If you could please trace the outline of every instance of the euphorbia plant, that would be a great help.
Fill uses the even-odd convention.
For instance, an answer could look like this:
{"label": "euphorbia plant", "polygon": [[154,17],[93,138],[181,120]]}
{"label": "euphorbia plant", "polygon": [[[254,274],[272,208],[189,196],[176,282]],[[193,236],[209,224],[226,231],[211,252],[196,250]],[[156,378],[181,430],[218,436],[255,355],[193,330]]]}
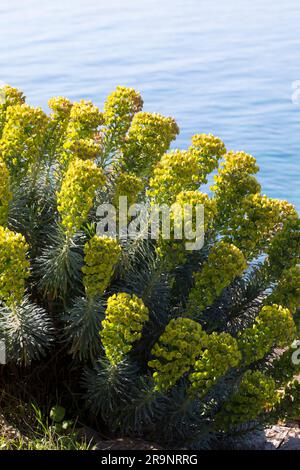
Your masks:
{"label": "euphorbia plant", "polygon": [[[6,346],[7,365],[32,367],[39,361],[50,367],[53,350],[59,355],[61,367],[73,367],[82,376],[81,399],[82,413],[97,415],[113,433],[142,436],[169,446],[206,447],[216,445],[218,440],[297,413],[299,404],[298,367],[292,360],[292,342],[297,338],[300,301],[300,221],[293,205],[263,195],[255,177],[258,167],[254,157],[243,152],[226,152],[224,143],[213,135],[196,134],[187,150],[168,150],[179,131],[175,119],[142,111],[143,102],[139,93],[129,88],[119,87],[106,99],[103,113],[90,101],[71,102],[61,97],[49,100],[50,114],[26,104],[22,93],[8,86],[3,89],[6,98],[0,106],[0,295],[1,303],[0,334]],[[126,196],[129,203],[175,204],[183,210],[185,204],[203,204],[205,212],[205,242],[202,250],[185,250],[185,240],[142,237],[135,239],[100,236],[97,232],[97,206],[109,203],[118,208],[120,196]],[[202,193],[202,187],[214,171],[216,180],[209,194]],[[72,394],[72,378],[67,388]]]}

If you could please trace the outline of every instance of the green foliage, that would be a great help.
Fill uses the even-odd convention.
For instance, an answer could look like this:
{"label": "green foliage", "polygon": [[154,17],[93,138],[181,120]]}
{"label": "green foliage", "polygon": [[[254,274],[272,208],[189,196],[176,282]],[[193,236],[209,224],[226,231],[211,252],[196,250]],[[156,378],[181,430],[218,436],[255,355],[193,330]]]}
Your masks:
{"label": "green foliage", "polygon": [[[299,329],[300,297],[299,293],[300,231],[299,218],[292,204],[263,196],[256,176],[258,169],[255,158],[243,152],[226,152],[224,143],[213,135],[195,134],[187,150],[168,149],[180,130],[173,118],[142,111],[143,103],[140,94],[131,88],[119,87],[106,99],[103,112],[90,101],[72,102],[60,96],[49,100],[50,115],[27,105],[22,92],[5,86],[5,99],[0,108],[0,337],[6,344],[7,374],[19,380],[25,370],[37,365],[41,381],[54,362],[59,363],[61,376],[53,375],[69,395],[72,406],[84,408],[85,416],[91,416],[111,432],[143,437],[169,447],[204,448],[215,445],[219,436],[226,437],[283,417],[296,416],[299,410],[299,391],[294,379],[300,367],[291,360],[294,350],[291,345]],[[112,203],[118,208],[119,196],[127,196],[129,205],[138,202],[178,205],[170,220],[173,230],[170,240],[164,240],[160,228],[155,240],[99,237],[96,233],[97,207],[102,203]],[[204,206],[204,245],[202,250],[186,250],[187,235],[179,240],[174,236],[179,224],[175,214],[183,215],[185,204]],[[202,192],[212,172],[216,172],[212,195]],[[63,431],[70,423],[55,419],[52,432]],[[195,230],[195,220],[189,218],[189,228]]]}
{"label": "green foliage", "polygon": [[52,408],[50,411],[50,418],[55,422],[60,422],[64,419],[66,410],[65,409],[64,407],[57,405],[53,407]]}
{"label": "green foliage", "polygon": [[6,362],[11,364],[15,363],[26,366],[30,364],[33,360],[37,360],[45,357],[54,340],[54,329],[51,320],[43,308],[33,304],[25,297],[21,304],[1,307],[0,312],[0,325],[1,337],[5,344],[5,348]]}

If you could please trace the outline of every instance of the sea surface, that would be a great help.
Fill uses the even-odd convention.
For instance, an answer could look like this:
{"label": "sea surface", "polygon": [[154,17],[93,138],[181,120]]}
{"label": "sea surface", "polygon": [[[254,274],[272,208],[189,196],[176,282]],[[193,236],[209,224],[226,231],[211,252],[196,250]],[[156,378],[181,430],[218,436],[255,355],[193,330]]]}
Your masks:
{"label": "sea surface", "polygon": [[192,134],[202,132],[212,132],[223,139],[228,149],[247,151],[257,157],[261,170],[260,179],[265,193],[271,196],[289,199],[300,208],[300,0],[114,0],[0,0],[0,81],[23,89],[30,103],[47,109],[47,100],[53,95],[63,95],[75,100],[82,98],[91,99],[101,107],[106,97],[118,84],[135,87],[143,94],[146,110],[175,116],[182,132],[174,145],[179,148],[188,147]]}

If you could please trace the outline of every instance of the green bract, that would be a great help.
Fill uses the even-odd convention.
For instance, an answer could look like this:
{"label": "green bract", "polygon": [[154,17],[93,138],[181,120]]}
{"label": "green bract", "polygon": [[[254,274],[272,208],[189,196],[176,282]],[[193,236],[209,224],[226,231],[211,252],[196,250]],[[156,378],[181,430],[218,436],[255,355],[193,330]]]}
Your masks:
{"label": "green bract", "polygon": [[103,293],[110,283],[113,272],[121,253],[121,248],[116,240],[105,237],[100,237],[96,235],[85,244],[84,251],[85,255],[84,260],[85,264],[82,269],[84,274],[83,283],[85,287],[86,295],[90,298]]}
{"label": "green bract", "polygon": [[29,275],[30,264],[27,258],[27,253],[29,248],[24,238],[21,234],[13,232],[0,226],[0,300],[10,306],[21,303],[25,293],[25,282]]}
{"label": "green bract", "polygon": [[175,385],[178,380],[194,365],[197,356],[199,356],[202,348],[206,346],[207,335],[203,331],[200,325],[192,320],[185,318],[177,318],[170,321],[165,330],[151,351],[152,355],[157,358],[150,361],[149,366],[156,370],[153,375],[157,390],[166,390]]}
{"label": "green bract", "polygon": [[193,288],[190,292],[189,298],[188,309],[189,314],[196,315],[201,312],[207,307],[213,304],[225,287],[229,286],[232,281],[238,276],[242,275],[247,266],[246,260],[242,253],[236,246],[220,241],[215,244],[208,257],[207,261],[203,266],[201,271],[194,274],[194,278],[195,284]]}
{"label": "green bract", "polygon": [[82,225],[87,219],[89,213],[92,207],[95,196],[95,191],[103,186],[105,181],[105,177],[102,169],[97,167],[92,161],[84,161],[78,158],[70,163],[64,179],[61,188],[57,194],[58,210],[61,216],[62,221],[62,225],[67,232],[72,234],[80,229]]}
{"label": "green bract", "polygon": [[141,334],[144,323],[148,320],[148,310],[145,306],[142,300],[135,296],[124,293],[120,293],[112,296],[108,299],[106,311],[105,315],[105,319],[102,323],[102,329],[100,332],[102,343],[105,349],[106,355],[112,364],[116,364],[123,359],[128,352],[132,349],[132,344],[141,338]]}

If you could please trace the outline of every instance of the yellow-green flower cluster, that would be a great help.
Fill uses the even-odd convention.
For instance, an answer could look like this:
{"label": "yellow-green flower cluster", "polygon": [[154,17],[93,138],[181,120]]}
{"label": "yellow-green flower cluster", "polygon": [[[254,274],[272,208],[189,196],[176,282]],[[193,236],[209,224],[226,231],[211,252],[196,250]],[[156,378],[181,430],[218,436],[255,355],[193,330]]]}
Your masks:
{"label": "yellow-green flower cluster", "polygon": [[48,142],[48,151],[50,163],[55,158],[59,160],[63,151],[63,147],[65,136],[66,131],[69,121],[72,104],[69,100],[63,97],[52,97],[48,102],[49,108],[53,111],[50,115],[50,119],[48,129],[48,134],[47,138]]}
{"label": "yellow-green flower cluster", "polygon": [[[97,140],[97,131],[99,126],[103,124],[103,115],[98,108],[90,101],[82,100],[79,102],[75,102],[72,106],[70,113],[70,117],[65,135],[65,140],[63,146],[64,151],[61,156],[61,164],[66,166],[69,161],[77,157],[83,158],[82,157],[84,150],[90,152],[92,146],[92,154],[95,150],[91,141],[95,141],[95,145],[98,146],[97,150],[100,150],[99,143]],[[75,144],[73,143],[79,140],[80,144]],[[89,156],[85,156],[84,159],[89,158]]]}
{"label": "yellow-green flower cluster", "polygon": [[65,145],[65,149],[67,146],[69,151],[72,156],[71,160],[78,158],[84,160],[96,160],[98,156],[102,154],[102,144],[100,140],[85,138],[87,139],[78,139],[73,141],[69,141]]}
{"label": "yellow-green flower cluster", "polygon": [[224,143],[221,139],[211,134],[203,134],[197,134],[192,137],[192,145],[189,150],[197,154],[198,158],[199,165],[201,169],[200,173],[202,174],[203,182],[207,183],[206,176],[218,167],[218,163],[221,157],[225,154],[226,150]]}
{"label": "yellow-green flower cluster", "polygon": [[15,105],[22,104],[25,102],[25,97],[22,91],[21,91],[16,88],[12,87],[9,85],[4,85],[0,90],[4,95],[1,105],[5,105],[6,107]]}
{"label": "yellow-green flower cluster", "polygon": [[[156,251],[160,258],[164,260],[165,265],[170,269],[183,263],[186,259],[187,250],[185,245],[187,240],[191,241],[191,235],[199,236],[201,229],[205,232],[212,227],[214,218],[216,214],[216,210],[215,201],[206,194],[199,191],[181,191],[177,196],[170,215],[171,235],[169,240],[161,238],[157,241]],[[199,214],[196,220],[195,213],[197,206],[203,206],[204,212],[204,219],[199,219],[203,214]],[[192,209],[192,213],[188,213],[185,209],[188,205]],[[176,240],[175,234],[182,236]],[[197,228],[196,221],[197,220]]]}
{"label": "yellow-green flower cluster", "polygon": [[224,155],[224,162],[219,166],[218,174],[214,177],[215,181],[215,185],[211,187],[214,192],[220,208],[220,212],[228,214],[233,210],[238,202],[244,197],[250,194],[254,194],[260,192],[260,186],[253,175],[259,171],[259,168],[254,157],[244,152],[236,152],[230,151]]}
{"label": "yellow-green flower cluster", "polygon": [[10,188],[10,177],[8,169],[3,160],[0,159],[0,225],[5,226],[7,225],[8,212],[9,208],[9,203],[12,198],[12,194]]}
{"label": "yellow-green flower cluster", "polygon": [[22,92],[17,89],[12,87],[8,85],[4,85],[4,86],[0,88],[0,136],[2,135],[2,131],[5,123],[6,117],[6,111],[9,106],[21,105],[25,102],[25,98]]}
{"label": "yellow-green flower cluster", "polygon": [[256,318],[254,324],[250,327],[239,333],[238,344],[239,342],[239,348],[242,353],[243,359],[243,363],[247,365],[263,358],[274,347],[282,348],[287,346],[294,340],[296,332],[296,327],[291,312],[287,308],[274,304],[275,305],[264,306]]}
{"label": "yellow-green flower cluster", "polygon": [[94,105],[91,101],[83,100],[74,103],[71,109],[70,116],[70,125],[68,129],[68,137],[72,139],[73,138],[88,138],[92,137],[94,133],[103,122],[103,115],[100,111],[98,107]]}
{"label": "yellow-green flower cluster", "polygon": [[81,268],[84,275],[83,282],[87,297],[91,298],[104,293],[110,282],[116,265],[121,255],[121,248],[117,240],[111,238],[94,235],[85,245],[84,250],[84,259],[85,265]]}
{"label": "yellow-green flower cluster", "polygon": [[204,264],[201,271],[194,274],[195,285],[190,292],[187,310],[188,314],[196,315],[201,312],[207,307],[212,305],[222,292],[224,288],[228,286],[236,277],[241,276],[247,267],[247,263],[243,254],[236,246],[220,241],[215,244],[210,253],[207,260]]}
{"label": "yellow-green flower cluster", "polygon": [[280,277],[283,271],[297,264],[300,264],[300,218],[290,219],[284,226],[282,230],[277,233],[270,243],[267,250],[269,269],[273,276],[277,278]]}
{"label": "yellow-green flower cluster", "polygon": [[72,105],[71,101],[66,98],[59,96],[57,97],[52,97],[52,98],[48,100],[48,107],[53,111],[52,115],[51,115],[53,119],[58,118],[58,117],[63,120],[67,118],[69,118],[72,107]]}
{"label": "yellow-green flower cluster", "polygon": [[207,182],[206,176],[210,173],[217,167],[218,161],[221,156],[225,151],[224,143],[218,138],[212,135],[200,134],[192,138],[192,145],[187,151],[177,150],[164,154],[160,161],[155,165],[153,177],[150,180],[148,194],[155,203],[173,203],[179,193],[183,191],[196,190],[202,184]]}
{"label": "yellow-green flower cluster", "polygon": [[13,232],[6,228],[0,226],[0,300],[10,306],[11,306],[21,303],[25,292],[25,281],[29,276],[30,265],[27,256],[28,246],[23,235]]}
{"label": "yellow-green flower cluster", "polygon": [[100,332],[102,343],[105,350],[106,356],[113,366],[123,360],[125,356],[133,347],[133,343],[141,338],[144,323],[148,321],[149,316],[148,311],[142,300],[135,295],[130,295],[126,293],[119,293],[109,297],[107,302],[106,317],[102,324],[102,329]]}
{"label": "yellow-green flower cluster", "polygon": [[132,88],[128,88],[120,86],[117,86],[116,90],[109,95],[104,105],[104,131],[106,143],[109,146],[113,146],[116,150],[123,142],[127,132],[131,124],[134,115],[142,110],[143,105],[143,101],[139,92],[136,91]]}
{"label": "yellow-green flower cluster", "polygon": [[[203,206],[204,214],[204,230],[205,232],[212,227],[213,222],[216,215],[216,205],[215,200],[211,198],[206,194],[199,191],[183,191],[178,194],[176,198],[175,203],[181,213],[182,218],[186,223],[185,229],[188,233],[191,230],[196,231],[196,220],[189,221],[189,219],[186,221],[186,217],[184,217],[184,207],[187,205],[195,208],[198,206]],[[176,223],[176,212],[174,217],[175,225]],[[199,219],[197,222],[200,223]]]}
{"label": "yellow-green flower cluster", "polygon": [[153,172],[154,176],[150,178],[149,189],[147,193],[154,203],[158,204],[167,203],[169,204],[174,202],[178,194],[184,190],[196,190],[203,181],[202,175],[200,172],[199,159],[196,152],[179,150],[175,150],[168,153],[164,154],[160,161],[156,165]]}
{"label": "yellow-green flower cluster", "polygon": [[219,334],[214,332],[208,336],[207,347],[200,358],[195,362],[194,371],[189,376],[189,380],[191,384],[190,392],[199,394],[201,396],[205,395],[210,388],[231,368],[237,366],[241,359],[241,356],[236,339],[229,334],[223,332]]}
{"label": "yellow-green flower cluster", "polygon": [[244,198],[249,195],[259,193],[261,189],[260,185],[254,176],[259,170],[259,168],[254,157],[244,152],[237,152],[229,151],[224,157],[224,161],[219,168],[218,173],[214,178],[216,183],[210,188],[214,191],[217,204],[218,214],[218,226],[227,228],[231,227],[231,216],[235,213],[237,208],[241,205]]}
{"label": "yellow-green flower cluster", "polygon": [[228,401],[223,406],[223,407],[216,417],[217,424],[223,429],[226,430],[240,424],[255,420],[262,412],[271,410],[279,398],[275,388],[274,380],[259,371],[253,371],[247,370],[243,376],[238,389]]}
{"label": "yellow-green flower cluster", "polygon": [[26,104],[22,104],[8,107],[6,113],[6,121],[3,130],[2,137],[0,143],[0,151],[2,157],[9,169],[12,176],[15,175],[20,176],[20,173],[27,171],[30,165],[39,162],[43,154],[42,149],[43,149],[48,122],[48,116],[39,108],[33,108]]}
{"label": "yellow-green flower cluster", "polygon": [[155,388],[160,391],[165,391],[171,388],[183,375],[189,371],[194,364],[196,359],[201,353],[201,349],[206,347],[207,335],[202,329],[201,325],[191,319],[185,318],[177,318],[170,321],[158,341],[154,346],[151,353],[155,358],[148,363],[149,367],[155,369],[153,376],[155,384]]}
{"label": "yellow-green flower cluster", "polygon": [[117,208],[119,205],[119,196],[127,196],[127,201],[128,207],[137,202],[138,197],[139,193],[143,190],[144,186],[143,180],[133,173],[124,172],[120,172],[117,177],[115,181],[114,199],[114,203]]}
{"label": "yellow-green flower cluster", "polygon": [[96,190],[104,185],[105,181],[105,177],[102,169],[97,167],[94,162],[76,159],[70,162],[69,166],[62,183],[61,188],[57,195],[58,210],[61,216],[62,225],[69,235],[74,234],[84,224],[93,205]]}
{"label": "yellow-green flower cluster", "polygon": [[126,138],[123,154],[123,162],[127,170],[135,173],[141,176],[148,176],[153,166],[169,148],[171,143],[179,132],[179,129],[174,119],[170,117],[165,117],[159,114],[146,112],[140,112],[134,115],[131,125]]}
{"label": "yellow-green flower cluster", "polygon": [[291,313],[295,313],[300,306],[300,265],[288,269],[283,272],[279,280],[278,284],[271,295],[267,298],[268,303],[273,303],[278,304],[289,309]]}
{"label": "yellow-green flower cluster", "polygon": [[248,259],[254,258],[264,251],[272,238],[287,220],[297,218],[297,213],[293,205],[286,202],[275,199],[271,199],[266,196],[257,193],[249,196],[245,197],[232,216],[230,222],[230,227],[224,230],[225,239],[233,243],[240,248]]}

